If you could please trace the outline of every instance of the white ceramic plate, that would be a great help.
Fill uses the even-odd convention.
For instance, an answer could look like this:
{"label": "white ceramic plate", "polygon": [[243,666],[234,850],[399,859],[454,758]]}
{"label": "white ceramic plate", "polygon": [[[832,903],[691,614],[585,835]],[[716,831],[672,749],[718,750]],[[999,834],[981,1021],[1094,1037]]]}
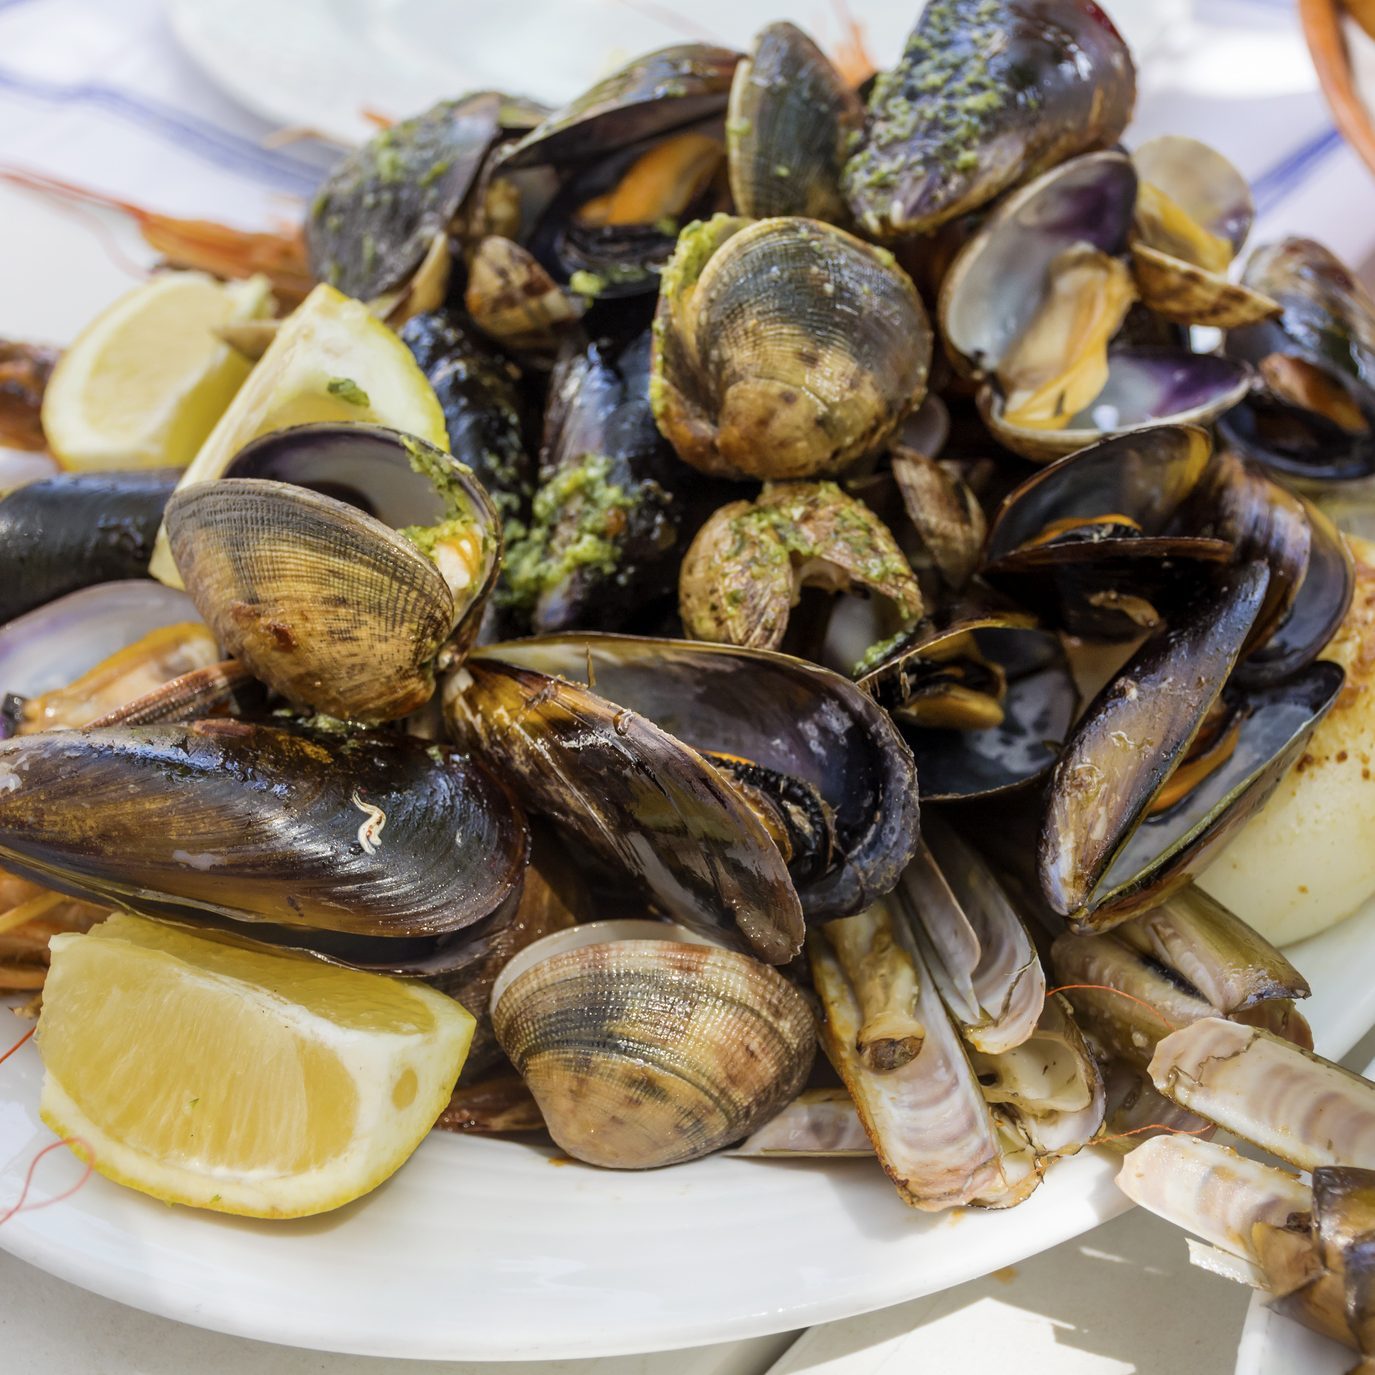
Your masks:
{"label": "white ceramic plate", "polygon": [[[131,1305],[202,1326],[277,1342],[359,1353],[440,1359],[551,1358],[667,1349],[792,1329],[871,1310],[963,1282],[1053,1246],[1126,1209],[1112,1181],[1117,1159],[1093,1151],[1053,1168],[1046,1184],[1025,1205],[1000,1214],[967,1210],[929,1218],[906,1210],[872,1162],[780,1163],[717,1158],[659,1172],[625,1175],[556,1162],[548,1150],[520,1143],[434,1136],[389,1184],[353,1206],[317,1220],[273,1224],[223,1219],[162,1205],[96,1178],[55,1206],[20,1213],[0,1229],[0,1247],[65,1279]],[[1292,952],[1315,986],[1308,1012],[1320,1048],[1333,1057],[1346,1052],[1375,1020],[1375,987],[1367,976],[1375,951],[1375,907]],[[51,1137],[36,1116],[41,1064],[30,1045],[0,1067],[0,1213],[16,1198],[29,1163]],[[63,1151],[40,1163],[32,1196],[38,1202],[67,1188],[78,1170]]]}
{"label": "white ceramic plate", "polygon": [[[626,57],[672,43],[703,38],[743,49],[763,23],[791,16],[831,50],[841,37],[836,10],[822,0],[801,5],[772,0],[530,0],[501,4],[480,0],[166,0],[173,31],[193,58],[231,95],[275,124],[313,128],[348,143],[375,133],[363,110],[402,117],[466,90],[493,87],[558,103],[568,100]],[[850,0],[848,9],[861,23],[872,57],[885,65],[896,59],[922,0]],[[1139,57],[1148,55],[1166,29],[1187,6],[1187,0],[1113,0],[1110,11]]]}
{"label": "white ceramic plate", "polygon": [[[1342,1375],[1350,1369],[1355,1358],[1349,1349],[1304,1327],[1300,1324],[1273,1311],[1267,1304],[1265,1295],[1257,1291],[1251,1297],[1238,1351],[1235,1375],[1296,1375]],[[1375,1079],[1375,1061],[1363,1071],[1367,1078]]]}

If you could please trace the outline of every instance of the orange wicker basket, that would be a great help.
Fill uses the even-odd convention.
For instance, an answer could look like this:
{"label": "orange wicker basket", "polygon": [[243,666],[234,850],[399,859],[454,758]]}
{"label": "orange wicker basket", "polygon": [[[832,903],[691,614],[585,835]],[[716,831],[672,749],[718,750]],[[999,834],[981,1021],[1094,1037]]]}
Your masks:
{"label": "orange wicker basket", "polygon": [[1337,126],[1369,167],[1375,172],[1375,124],[1372,114],[1356,84],[1345,34],[1345,5],[1342,0],[1299,0],[1299,11],[1306,39],[1320,80]]}

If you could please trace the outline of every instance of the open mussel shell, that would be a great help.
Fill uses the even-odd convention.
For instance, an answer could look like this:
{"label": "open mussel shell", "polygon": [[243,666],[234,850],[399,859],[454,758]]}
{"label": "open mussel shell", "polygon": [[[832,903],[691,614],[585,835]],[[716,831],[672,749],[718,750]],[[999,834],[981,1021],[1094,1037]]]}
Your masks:
{"label": "open mussel shell", "polygon": [[667,133],[721,113],[725,109],[733,75],[740,53],[699,42],[666,47],[642,56],[621,67],[533,129],[504,156],[503,166],[509,169],[543,163],[565,164],[603,155],[629,144]]}
{"label": "open mussel shell", "polygon": [[796,1095],[807,1077],[815,1051],[816,1023],[805,997],[784,976],[744,954],[702,943],[680,928],[650,921],[610,921],[581,926],[549,936],[522,951],[503,971],[492,993],[492,1020],[502,1047],[528,1086],[556,1143],[577,1159],[608,1168],[651,1168],[698,1158],[753,1133]]}
{"label": "open mussel shell", "polygon": [[1211,567],[1230,561],[1233,547],[1226,539],[1172,533],[1174,516],[1194,492],[1208,467],[1212,447],[1206,433],[1194,427],[1171,425],[1115,436],[1067,457],[1031,476],[1004,499],[993,516],[985,551],[984,577],[995,587],[1032,609],[1047,623],[1088,639],[1132,639],[1153,627],[1193,595]]}
{"label": "open mussel shell", "polygon": [[711,475],[735,478],[800,478],[836,474],[880,447],[924,396],[931,352],[930,324],[914,285],[888,254],[829,224],[783,216],[754,222],[719,215],[685,230],[662,281],[655,327],[652,397],[656,422],[684,461]]}
{"label": "open mussel shell", "polygon": [[[1229,570],[1192,612],[1147,641],[1084,713],[1054,770],[1038,848],[1039,881],[1047,901],[1079,931],[1102,930],[1163,899],[1202,869],[1207,854],[1260,806],[1334,700],[1345,676],[1336,665],[1320,662],[1271,687],[1223,689],[1264,601],[1267,577],[1264,565],[1252,562]],[[1191,762],[1190,749],[1219,698],[1224,715],[1215,749]],[[1189,761],[1200,776],[1179,775],[1189,786],[1176,797],[1171,778]]]}
{"label": "open mussel shell", "polygon": [[1362,479],[1375,471],[1375,304],[1353,273],[1326,249],[1311,240],[1292,238],[1253,251],[1242,281],[1275,299],[1282,309],[1279,316],[1227,332],[1225,353],[1259,369],[1264,385],[1226,419],[1223,434],[1244,453],[1286,477],[1316,484]]}
{"label": "open mussel shell", "polygon": [[999,613],[958,622],[938,632],[920,632],[857,682],[892,713],[914,753],[922,801],[947,801],[992,795],[1021,787],[1042,776],[1053,764],[1077,712],[1079,699],[1061,642],[1055,634]]}
{"label": "open mussel shell", "polygon": [[0,622],[8,621],[66,594],[97,583],[145,577],[163,512],[181,474],[175,469],[57,475],[29,483],[6,494],[0,501]]}
{"label": "open mussel shell", "polygon": [[[680,835],[693,812],[672,815],[663,802],[662,760],[683,760],[694,806],[705,788],[715,797],[722,784],[698,779],[699,751],[732,756],[814,788],[834,816],[836,863],[819,877],[798,883],[797,895],[809,920],[821,921],[858,911],[893,887],[917,844],[917,793],[913,757],[885,712],[854,684],[816,665],[786,655],[719,645],[632,637],[568,635],[485,647],[445,684],[450,724],[498,759],[509,757],[517,727],[528,736],[530,754],[510,766],[519,791],[528,786],[532,810],[548,809],[598,852],[613,839],[622,852],[617,864],[642,878],[680,921],[691,918],[667,900],[684,881],[705,889],[711,926],[733,921],[714,888],[726,880],[725,858],[738,850],[752,868],[762,864],[750,840],[761,828],[752,815],[737,833],[715,829],[709,855],[687,850]],[[790,947],[796,929],[771,868],[767,885],[776,909],[735,909],[761,931],[745,933],[773,950]],[[509,722],[495,719],[484,699],[505,682],[505,696],[521,689],[520,710]],[[660,891],[666,866],[690,867],[693,874]],[[608,777],[593,781],[589,771],[604,755]],[[700,911],[703,898],[694,896],[687,912]],[[529,703],[543,689],[551,700]]]}
{"label": "open mussel shell", "polygon": [[1278,312],[1278,303],[1244,285],[1227,280],[1227,267],[1243,245],[1255,215],[1249,184],[1228,159],[1207,145],[1188,137],[1169,135],[1149,140],[1131,155],[1141,183],[1132,248],[1134,277],[1143,300],[1156,314],[1180,323],[1231,329],[1249,324]]}
{"label": "open mussel shell", "polygon": [[497,571],[501,541],[497,512],[467,468],[422,441],[374,426],[321,424],[273,432],[243,449],[220,482],[185,487],[168,505],[166,519],[173,554],[191,597],[228,652],[246,662],[260,679],[295,703],[340,718],[375,722],[402,716],[422,705],[433,692],[435,659],[460,652],[471,638]]}
{"label": "open mussel shell", "polygon": [[313,200],[306,221],[306,244],[313,276],[365,301],[403,285],[418,268],[438,236],[445,236],[502,126],[503,96],[494,92],[484,92],[437,104],[424,113],[380,131],[335,167]]}
{"label": "open mussel shell", "polygon": [[1247,685],[1278,682],[1318,657],[1337,630],[1350,607],[1357,579],[1352,555],[1344,538],[1325,513],[1308,501],[1299,499],[1311,537],[1302,572],[1292,597],[1277,624],[1237,668],[1236,681]]}
{"label": "open mussel shell", "polygon": [[889,237],[925,232],[992,199],[1002,191],[1084,150],[1114,144],[1130,120],[1135,98],[1135,74],[1129,50],[1101,9],[1089,0],[1067,0],[1051,5],[1042,0],[934,0],[925,7],[895,69],[879,76],[868,99],[868,121],[863,142],[845,168],[845,189],[855,218],[869,233]]}
{"label": "open mussel shell", "polygon": [[67,893],[189,921],[217,918],[346,937],[430,938],[471,926],[497,911],[517,886],[526,860],[527,836],[522,816],[505,789],[477,764],[444,748],[395,734],[304,732],[222,719],[181,725],[94,729],[27,736],[0,743],[0,852],[6,867]]}
{"label": "open mussel shell", "polygon": [[840,176],[851,142],[863,126],[863,104],[812,40],[795,25],[779,21],[758,33],[751,51],[736,69],[731,91],[726,128],[730,185],[738,213],[755,218],[796,215],[843,223],[849,214],[840,190]]}

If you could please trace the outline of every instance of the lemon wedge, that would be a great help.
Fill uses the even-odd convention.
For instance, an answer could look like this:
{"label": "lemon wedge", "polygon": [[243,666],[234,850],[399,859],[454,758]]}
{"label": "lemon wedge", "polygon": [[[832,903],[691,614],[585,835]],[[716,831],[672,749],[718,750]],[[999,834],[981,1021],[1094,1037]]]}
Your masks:
{"label": "lemon wedge", "polygon": [[63,467],[77,471],[188,465],[250,372],[250,363],[215,335],[218,327],[267,315],[273,302],[265,276],[226,285],[203,273],[186,271],[162,274],[126,294],[90,322],[59,360],[45,391],[40,419],[50,448]]}
{"label": "lemon wedge", "polygon": [[446,1104],[468,1050],[475,1021],[458,1003],[426,986],[341,968],[230,936],[201,932],[118,913],[85,935],[55,937],[36,1040],[46,1067],[39,1112],[53,1132],[76,1139],[99,1173],[160,1200],[253,1217],[292,1218],[334,1209],[377,1187],[412,1154]]}
{"label": "lemon wedge", "polygon": [[[360,422],[380,424],[419,437],[447,451],[448,439],[443,413],[431,386],[404,343],[362,304],[320,283],[282,325],[247,381],[206,439],[181,480],[183,486],[217,479],[245,444],[263,434],[294,425],[319,422]],[[183,587],[164,530],[160,531],[150,569],[152,575],[173,588]]]}

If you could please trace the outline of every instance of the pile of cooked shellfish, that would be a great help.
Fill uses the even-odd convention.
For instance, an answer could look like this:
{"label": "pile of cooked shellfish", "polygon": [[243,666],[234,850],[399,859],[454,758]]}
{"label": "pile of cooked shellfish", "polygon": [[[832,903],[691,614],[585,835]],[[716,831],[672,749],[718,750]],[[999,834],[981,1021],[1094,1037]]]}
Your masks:
{"label": "pile of cooked shellfish", "polygon": [[[1309,239],[1245,248],[1255,211],[1245,180],[1220,153],[1182,134],[1130,145],[1134,63],[1111,22],[1090,0],[929,0],[895,68],[855,81],[791,23],[770,24],[745,54],[693,42],[634,59],[561,110],[495,91],[444,102],[351,151],[318,190],[303,229],[312,292],[355,297],[398,333],[443,411],[448,450],[381,425],[311,419],[256,435],[218,471],[59,473],[14,487],[1,500],[0,986],[41,996],[48,938],[123,908],[433,985],[478,1016],[475,1044],[441,1128],[547,1134],[573,1158],[611,1168],[663,1167],[725,1149],[750,1157],[872,1155],[912,1208],[1011,1207],[1031,1194],[1052,1162],[1096,1142],[1138,1145],[1123,1168],[1130,1193],[1180,1220],[1369,1356],[1368,1242],[1375,1232],[1375,1089],[1313,1055],[1302,975],[1274,942],[1341,918],[1375,892],[1364,822],[1375,733],[1375,549],[1362,542],[1375,463],[1375,306],[1348,269]],[[37,417],[51,355],[16,344],[0,352],[0,428],[11,447],[42,449]],[[1206,1141],[1216,1124],[1313,1173],[1312,1184]],[[1351,833],[1337,882],[1303,836]],[[226,334],[249,357],[270,357],[276,321]],[[1322,913],[1290,910],[1311,883]]]}

